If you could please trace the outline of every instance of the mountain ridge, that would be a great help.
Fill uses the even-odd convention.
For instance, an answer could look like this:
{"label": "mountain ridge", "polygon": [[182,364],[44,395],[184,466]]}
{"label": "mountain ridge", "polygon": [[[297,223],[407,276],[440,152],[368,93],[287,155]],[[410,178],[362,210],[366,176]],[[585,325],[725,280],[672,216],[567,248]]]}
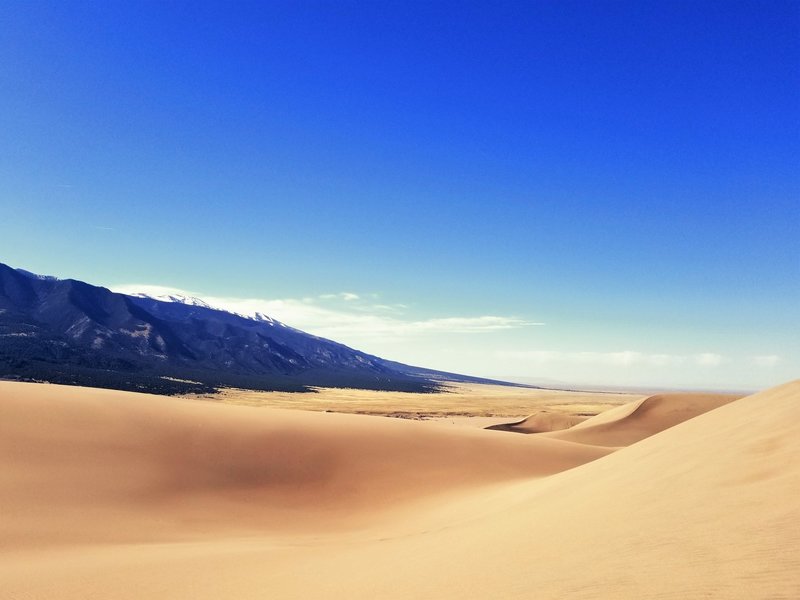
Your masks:
{"label": "mountain ridge", "polygon": [[433,392],[449,381],[513,384],[410,366],[378,357],[294,328],[265,315],[244,316],[213,307],[201,300],[173,296],[165,301],[145,294],[125,295],[77,280],[42,276],[0,263],[0,377],[67,383],[169,394],[212,391],[221,387],[308,392],[310,387],[347,387],[393,391]]}

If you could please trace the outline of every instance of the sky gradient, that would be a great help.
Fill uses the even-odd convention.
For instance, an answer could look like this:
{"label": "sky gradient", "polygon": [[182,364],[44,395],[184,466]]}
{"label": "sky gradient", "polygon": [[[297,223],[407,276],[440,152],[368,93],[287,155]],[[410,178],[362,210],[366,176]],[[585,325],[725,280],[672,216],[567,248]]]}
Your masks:
{"label": "sky gradient", "polygon": [[550,378],[575,383],[759,388],[800,376],[800,6],[795,2],[565,2],[279,2],[273,3],[133,2],[5,2],[0,10],[0,262],[124,290],[163,285],[247,309],[256,305],[289,324],[394,360],[477,375]]}

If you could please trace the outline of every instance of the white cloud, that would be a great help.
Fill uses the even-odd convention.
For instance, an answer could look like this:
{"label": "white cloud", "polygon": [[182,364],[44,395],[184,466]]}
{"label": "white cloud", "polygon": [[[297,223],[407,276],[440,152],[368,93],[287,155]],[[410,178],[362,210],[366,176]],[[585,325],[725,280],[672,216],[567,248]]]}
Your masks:
{"label": "white cloud", "polygon": [[357,294],[349,292],[341,292],[334,294],[324,294],[318,297],[325,300],[340,299],[346,301],[352,301],[359,300],[360,296]]}
{"label": "white cloud", "polygon": [[500,352],[498,357],[507,359],[527,361],[537,365],[553,363],[562,363],[580,365],[594,365],[625,368],[637,366],[660,367],[676,367],[692,362],[697,365],[707,367],[717,366],[726,360],[720,354],[708,353],[703,353],[691,356],[660,353],[656,354],[644,353],[630,350],[606,352],[588,351],[573,351],[569,352],[561,351],[534,350],[532,351]]}
{"label": "white cloud", "polygon": [[752,357],[752,361],[756,366],[770,368],[776,366],[780,360],[780,356],[776,355],[763,355]]}
{"label": "white cloud", "polygon": [[490,315],[420,319],[403,318],[403,309],[408,308],[402,304],[380,304],[367,302],[357,294],[350,292],[323,295],[316,297],[276,299],[221,297],[209,296],[175,288],[142,284],[127,284],[113,287],[113,291],[126,294],[143,293],[150,295],[180,295],[198,297],[214,307],[246,315],[263,313],[289,325],[313,334],[338,340],[386,339],[449,333],[485,333],[541,324],[514,317]]}
{"label": "white cloud", "polygon": [[678,366],[685,363],[685,357],[677,355],[663,354],[653,354],[649,356],[649,362],[654,366],[659,367]]}
{"label": "white cloud", "polygon": [[173,287],[145,284],[140,285],[136,284],[126,284],[118,286],[111,286],[111,291],[123,294],[135,294],[140,293],[152,296],[181,295],[193,296],[194,294]]}
{"label": "white cloud", "polygon": [[453,332],[468,333],[488,331],[510,329],[530,325],[544,325],[541,323],[527,322],[518,318],[487,315],[476,317],[459,317],[437,318],[419,321],[408,322],[409,330],[419,332]]}
{"label": "white cloud", "polygon": [[699,366],[715,367],[720,365],[724,360],[722,356],[718,354],[712,353],[701,353],[694,356],[694,362]]}

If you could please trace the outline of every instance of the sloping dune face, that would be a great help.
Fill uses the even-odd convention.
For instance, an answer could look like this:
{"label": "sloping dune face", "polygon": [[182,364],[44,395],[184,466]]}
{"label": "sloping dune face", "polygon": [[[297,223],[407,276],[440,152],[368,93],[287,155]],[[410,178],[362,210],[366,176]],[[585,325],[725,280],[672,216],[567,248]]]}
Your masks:
{"label": "sloping dune face", "polygon": [[[317,532],[289,531],[255,517],[280,505],[264,483],[258,462],[231,486],[244,492],[232,500],[221,475],[200,475],[215,455],[207,446],[225,451],[224,436],[201,433],[190,427],[196,405],[138,396],[101,420],[109,430],[102,455],[70,454],[70,445],[87,436],[86,415],[63,406],[58,425],[48,424],[51,435],[34,435],[31,420],[54,410],[49,401],[26,405],[4,393],[0,455],[1,540],[16,539],[0,548],[0,587],[12,598],[343,598],[777,598],[796,599],[800,590],[800,436],[800,381],[723,405],[602,458],[590,453],[607,449],[533,436],[421,426],[431,433],[420,454],[400,450],[409,434],[424,435],[413,423],[397,423],[396,446],[379,418],[352,417],[315,426],[301,413],[286,445],[306,446],[291,439],[308,425],[316,438],[342,426],[356,450],[337,455],[350,466],[327,479],[338,492],[320,496],[323,507],[303,499],[316,475],[291,474],[285,495],[301,515],[307,515]],[[63,535],[58,545],[25,545],[26,532],[37,531],[27,518],[57,508],[67,487],[51,488],[40,481],[78,475],[77,459],[90,472],[114,478],[122,467],[138,472],[131,489],[112,486],[76,491],[70,500],[83,507],[82,524],[103,517],[91,508],[104,503],[118,512],[107,528],[136,521],[136,506],[161,515],[169,526],[157,534],[145,530],[139,542],[95,538],[75,544]],[[155,417],[172,419],[168,432],[195,431],[159,448],[170,478],[186,470],[180,483],[166,484],[149,457],[143,465],[123,458],[126,436],[160,441]],[[204,429],[220,418],[226,432],[258,430],[284,413],[202,406]],[[230,508],[208,535],[199,535],[197,522],[175,507],[199,494],[216,509]],[[382,498],[381,509],[368,523],[342,531],[331,528],[326,506],[339,507],[339,497],[353,514]],[[59,464],[44,443],[64,426],[81,431],[55,447],[64,454]],[[165,403],[138,414],[136,401]],[[7,507],[16,508],[16,526],[5,521]],[[165,501],[161,494],[172,485],[181,491]],[[241,523],[255,520],[249,536],[242,536]],[[377,446],[375,465],[361,455]],[[258,445],[248,443],[236,458],[251,454]],[[293,469],[318,462],[307,455]],[[449,494],[436,496],[438,477]],[[201,512],[201,524],[214,511]],[[34,503],[29,512],[17,504]],[[413,504],[425,495],[431,502]],[[95,409],[106,407],[96,397]],[[13,443],[5,435],[17,431]]]}
{"label": "sloping dune face", "polygon": [[527,434],[534,433],[540,433],[558,431],[567,429],[587,420],[587,418],[573,415],[548,411],[540,411],[520,421],[489,426],[485,429],[514,432]]}
{"label": "sloping dune face", "polygon": [[556,440],[540,440],[532,444],[513,436],[374,417],[225,406],[139,394],[82,388],[4,382],[0,384],[0,491],[4,513],[0,525],[0,546],[102,541],[145,541],[225,534],[251,535],[260,531],[312,531],[366,521],[365,517],[408,501],[490,483],[555,473],[603,456],[609,451]]}
{"label": "sloping dune face", "polygon": [[566,429],[547,433],[547,437],[593,445],[606,446],[628,446],[683,422],[738,399],[741,395],[721,394],[702,394],[671,393],[651,396],[640,401],[614,408]]}

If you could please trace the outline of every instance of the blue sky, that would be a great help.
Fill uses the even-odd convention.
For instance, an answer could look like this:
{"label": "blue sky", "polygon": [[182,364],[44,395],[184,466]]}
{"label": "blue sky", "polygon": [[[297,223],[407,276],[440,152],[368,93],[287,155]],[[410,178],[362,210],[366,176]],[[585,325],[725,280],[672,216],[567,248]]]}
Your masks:
{"label": "blue sky", "polygon": [[235,307],[261,306],[291,324],[389,358],[477,375],[538,377],[606,384],[761,387],[800,375],[800,5],[796,2],[373,2],[186,3],[178,2],[5,2],[0,9],[0,261],[43,273],[68,276],[116,288],[164,286],[211,297]]}

